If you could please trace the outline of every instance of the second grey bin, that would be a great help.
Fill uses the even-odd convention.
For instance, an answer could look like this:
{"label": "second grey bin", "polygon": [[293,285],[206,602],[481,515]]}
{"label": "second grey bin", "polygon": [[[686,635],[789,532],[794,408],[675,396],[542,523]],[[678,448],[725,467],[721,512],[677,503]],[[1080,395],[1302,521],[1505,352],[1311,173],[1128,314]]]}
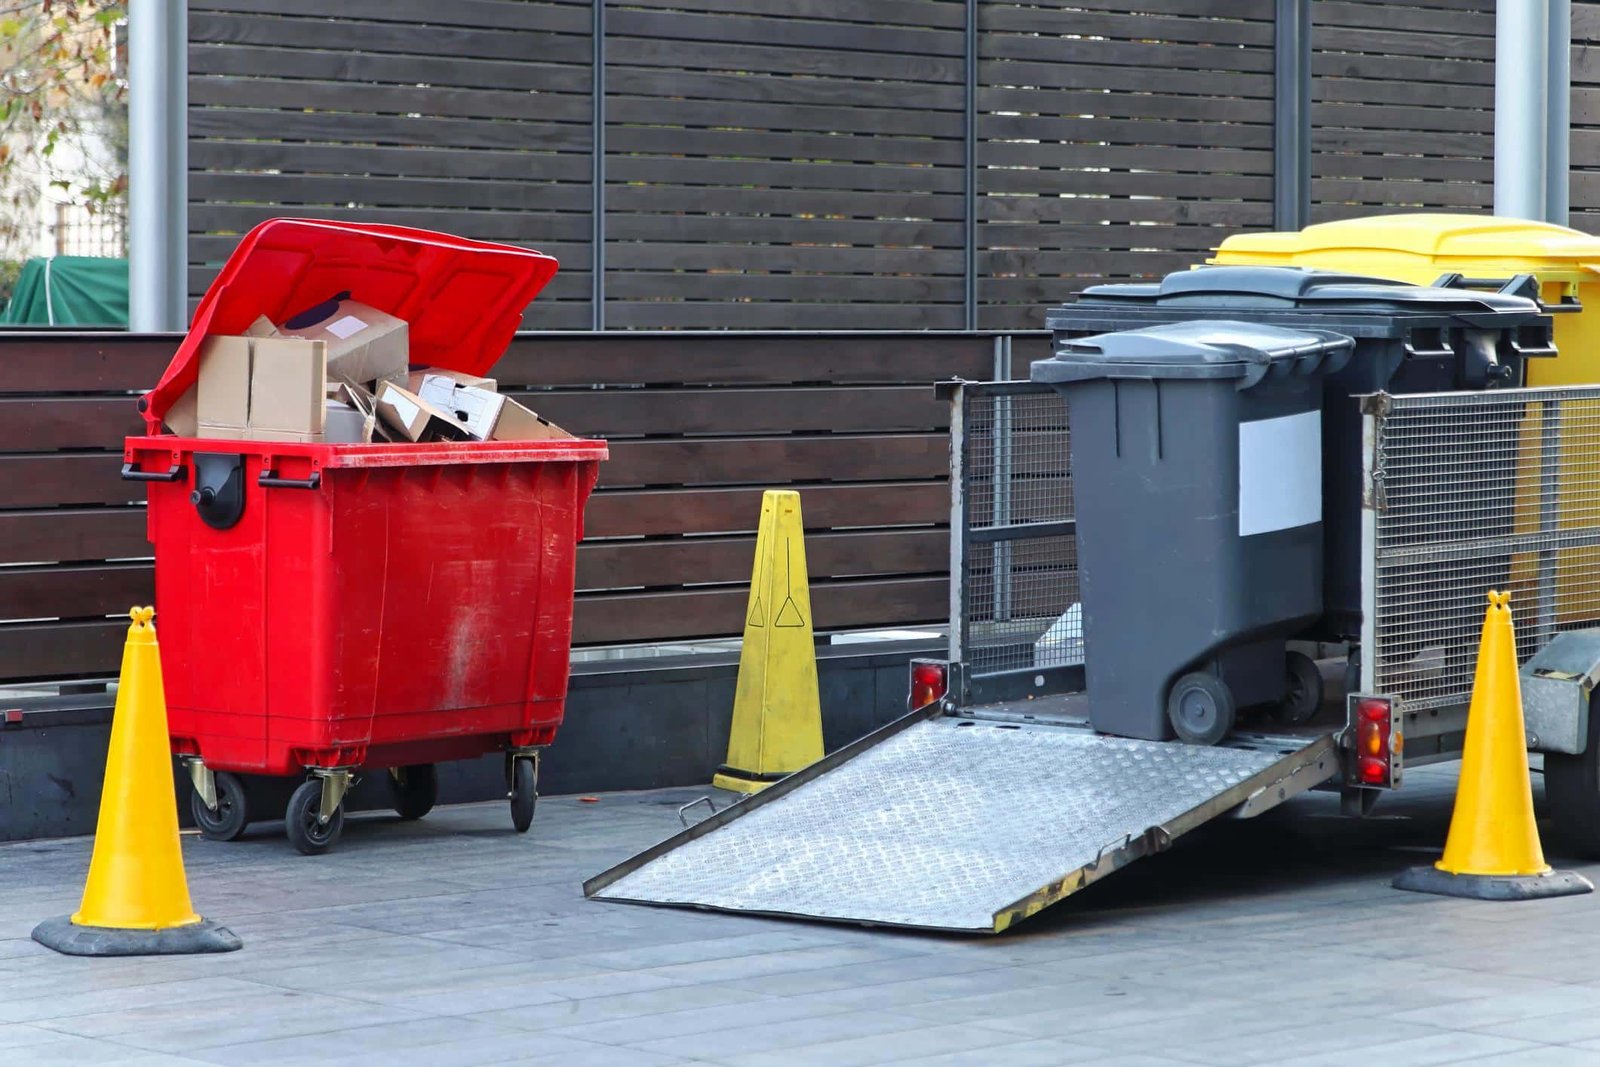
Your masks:
{"label": "second grey bin", "polygon": [[1055,385],[1069,406],[1088,695],[1092,725],[1100,731],[1129,737],[1215,743],[1232,727],[1237,707],[1272,702],[1321,703],[1321,680],[1309,658],[1287,652],[1284,642],[1317,618],[1322,611],[1322,377],[1344,367],[1353,340],[1336,333],[1215,320],[1178,323],[1082,338],[1059,345],[1055,357],[1032,364],[1032,380]]}

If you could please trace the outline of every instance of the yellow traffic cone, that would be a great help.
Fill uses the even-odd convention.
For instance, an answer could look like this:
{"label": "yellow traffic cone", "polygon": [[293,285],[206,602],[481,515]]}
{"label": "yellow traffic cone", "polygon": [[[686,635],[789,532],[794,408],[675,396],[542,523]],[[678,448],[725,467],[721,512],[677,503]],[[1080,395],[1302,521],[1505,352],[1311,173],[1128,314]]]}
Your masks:
{"label": "yellow traffic cone", "polygon": [[715,787],[751,794],[823,757],[819,693],[799,494],[793,491],[768,491],[764,493],[727,758],[713,778]]}
{"label": "yellow traffic cone", "polygon": [[1393,882],[1397,888],[1488,900],[1514,900],[1592,892],[1592,883],[1574,872],[1554,872],[1544,859],[1534,815],[1509,592],[1491,592],[1481,637],[1456,800],[1443,856],[1434,866],[1405,870]]}
{"label": "yellow traffic cone", "polygon": [[70,955],[105,956],[222,952],[242,947],[235,934],[193,912],[182,859],[161,669],[152,608],[133,608],[122,664],[93,853],[80,908],[74,915],[45,921],[32,931],[35,941]]}

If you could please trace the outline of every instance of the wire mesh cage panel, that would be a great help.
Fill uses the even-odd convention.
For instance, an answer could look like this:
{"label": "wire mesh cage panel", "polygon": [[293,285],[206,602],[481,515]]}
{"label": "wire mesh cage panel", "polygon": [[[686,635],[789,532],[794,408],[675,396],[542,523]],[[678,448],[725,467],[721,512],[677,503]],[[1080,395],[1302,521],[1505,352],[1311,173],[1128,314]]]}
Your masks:
{"label": "wire mesh cage panel", "polygon": [[1488,590],[1511,590],[1519,657],[1523,662],[1561,630],[1600,624],[1600,387],[1571,387],[1378,397],[1367,399],[1367,505],[1363,557],[1367,561],[1364,686],[1399,697],[1411,711],[1459,705],[1469,700]]}
{"label": "wire mesh cage panel", "polygon": [[1052,389],[1027,383],[964,384],[958,392],[953,475],[957,498],[959,659],[973,675],[1082,663],[1083,642],[1078,589],[1078,573],[1066,405]]}

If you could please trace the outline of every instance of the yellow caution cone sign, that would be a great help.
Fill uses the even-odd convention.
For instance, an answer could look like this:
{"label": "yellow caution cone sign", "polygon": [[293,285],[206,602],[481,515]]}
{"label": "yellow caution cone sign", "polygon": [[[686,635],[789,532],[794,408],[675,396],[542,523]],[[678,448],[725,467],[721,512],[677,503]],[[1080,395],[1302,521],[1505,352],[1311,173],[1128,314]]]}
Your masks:
{"label": "yellow caution cone sign", "polygon": [[799,493],[792,491],[768,491],[764,494],[734,702],[733,718],[726,762],[712,779],[715,787],[751,794],[823,757],[819,693]]}
{"label": "yellow caution cone sign", "polygon": [[1577,873],[1553,871],[1545,861],[1535,820],[1527,756],[1526,737],[1509,593],[1491,592],[1481,638],[1457,793],[1444,854],[1435,865],[1404,870],[1394,881],[1396,888],[1487,900],[1518,900],[1592,892],[1593,884]]}
{"label": "yellow caution cone sign", "polygon": [[93,853],[80,908],[76,913],[41,923],[32,933],[35,941],[69,955],[110,956],[219,952],[237,949],[242,944],[231,931],[201,918],[192,908],[182,859],[163,685],[152,608],[133,608],[122,664]]}

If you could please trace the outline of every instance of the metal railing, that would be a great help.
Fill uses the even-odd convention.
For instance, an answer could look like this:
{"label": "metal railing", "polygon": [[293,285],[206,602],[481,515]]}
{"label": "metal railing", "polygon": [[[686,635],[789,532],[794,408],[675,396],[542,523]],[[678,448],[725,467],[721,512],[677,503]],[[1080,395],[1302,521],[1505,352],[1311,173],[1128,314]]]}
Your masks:
{"label": "metal railing", "polygon": [[963,383],[952,391],[952,656],[971,677],[1082,664],[1083,652],[1067,408],[1052,388],[1025,382]]}
{"label": "metal railing", "polygon": [[1363,689],[1397,696],[1409,711],[1449,707],[1469,701],[1488,589],[1510,589],[1516,621],[1519,660],[1525,660],[1559,631],[1600,623],[1600,387],[1569,387],[1397,396],[1379,395],[1365,399],[1365,491],[1363,517]]}

